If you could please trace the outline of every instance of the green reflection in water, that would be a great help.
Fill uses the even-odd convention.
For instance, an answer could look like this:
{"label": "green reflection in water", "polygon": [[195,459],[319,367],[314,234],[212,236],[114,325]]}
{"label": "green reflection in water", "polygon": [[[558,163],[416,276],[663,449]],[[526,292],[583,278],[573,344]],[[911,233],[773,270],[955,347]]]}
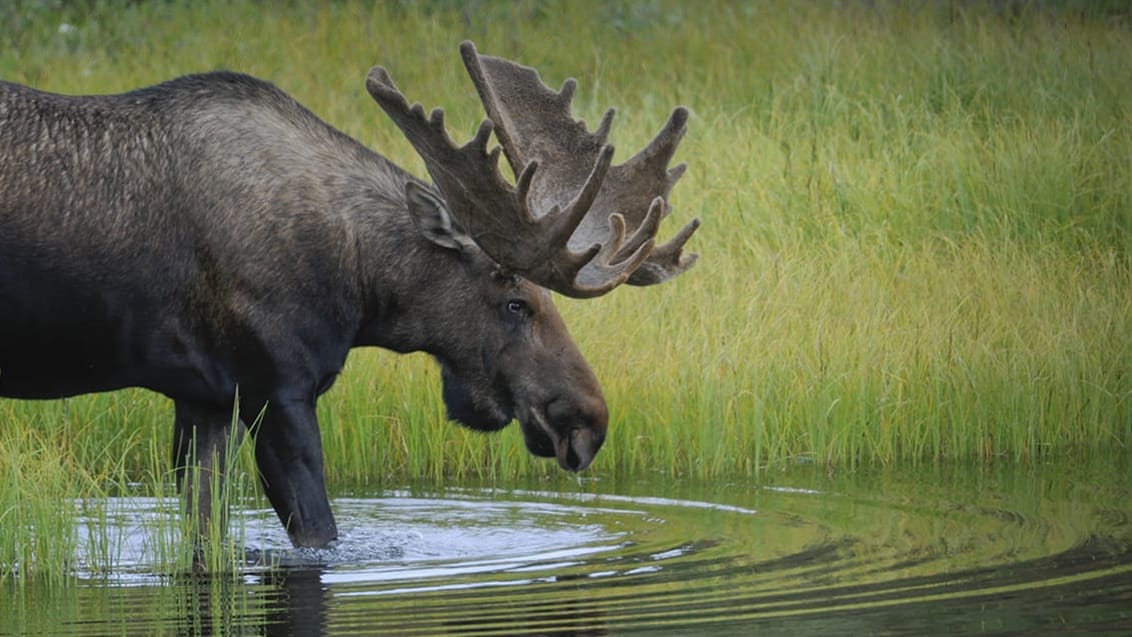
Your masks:
{"label": "green reflection in water", "polygon": [[[335,500],[345,534],[337,550],[319,553],[274,548],[270,554],[283,565],[206,578],[162,576],[143,572],[115,580],[52,588],[12,588],[0,603],[3,630],[13,634],[583,634],[640,632],[778,634],[1056,633],[1071,630],[1118,634],[1132,632],[1132,507],[1128,456],[1096,455],[1086,459],[1026,466],[895,468],[828,475],[819,468],[802,466],[766,476],[762,484],[714,484],[657,480],[620,483],[597,479],[505,486],[470,485],[442,490],[427,487]],[[252,511],[249,538],[257,548],[282,547],[269,511]]]}

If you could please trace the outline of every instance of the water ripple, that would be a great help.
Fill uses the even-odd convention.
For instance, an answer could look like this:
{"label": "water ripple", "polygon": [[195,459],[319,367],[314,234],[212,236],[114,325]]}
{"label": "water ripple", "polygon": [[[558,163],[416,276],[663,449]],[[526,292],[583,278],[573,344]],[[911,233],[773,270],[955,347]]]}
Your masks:
{"label": "water ripple", "polygon": [[[342,535],[336,545],[324,550],[292,549],[269,509],[247,509],[233,516],[257,559],[237,576],[183,577],[159,573],[151,565],[161,523],[174,515],[172,503],[142,498],[115,499],[96,520],[119,544],[114,573],[86,573],[80,609],[63,618],[68,633],[85,634],[119,633],[122,612],[146,633],[367,634],[529,634],[680,633],[875,634],[1060,632],[1071,628],[1118,634],[1132,632],[1132,537],[1127,492],[1118,490],[1092,502],[1075,493],[1054,497],[975,497],[927,490],[850,492],[835,485],[788,484],[756,488],[667,486],[663,496],[651,492],[652,484],[605,494],[591,485],[572,490],[474,488],[388,491],[376,497],[337,498],[334,503]],[[26,610],[21,632],[34,633],[35,617]]]}

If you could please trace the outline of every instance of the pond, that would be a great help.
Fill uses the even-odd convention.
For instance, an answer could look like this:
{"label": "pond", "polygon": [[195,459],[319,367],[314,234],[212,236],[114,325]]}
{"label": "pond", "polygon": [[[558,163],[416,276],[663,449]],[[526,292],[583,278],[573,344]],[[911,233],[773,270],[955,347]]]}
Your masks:
{"label": "pond", "polygon": [[332,550],[292,550],[270,510],[251,508],[234,513],[249,545],[262,559],[233,576],[172,575],[154,571],[150,517],[171,515],[172,504],[140,497],[108,501],[120,568],[109,574],[82,573],[83,556],[77,556],[79,583],[49,590],[11,587],[0,600],[0,630],[13,634],[138,635],[223,634],[262,635],[483,634],[597,635],[606,634],[998,634],[1132,634],[1132,460],[1124,458],[1057,463],[829,472],[804,465],[767,473],[756,482],[723,484],[663,478],[617,483],[600,477],[516,485],[465,485],[449,488],[408,488],[342,495],[333,500],[342,536]]}

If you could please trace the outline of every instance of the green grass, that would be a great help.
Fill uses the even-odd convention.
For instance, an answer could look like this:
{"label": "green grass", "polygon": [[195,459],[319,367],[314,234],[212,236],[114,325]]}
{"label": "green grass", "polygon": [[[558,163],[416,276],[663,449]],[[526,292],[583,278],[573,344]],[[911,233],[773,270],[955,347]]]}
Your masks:
{"label": "green grass", "polygon": [[[316,7],[245,2],[79,4],[20,2],[0,10],[0,77],[62,92],[117,92],[185,73],[222,67],[246,71],[274,81],[328,121],[423,176],[422,164],[362,88],[365,72],[375,62],[387,66],[410,99],[445,107],[457,137],[470,135],[482,115],[455,52],[458,41],[471,37],[482,51],[536,65],[551,85],[578,77],[577,110],[593,122],[609,104],[620,108],[613,135],[621,157],[647,142],[675,104],[688,104],[694,116],[679,155],[691,168],[675,190],[669,232],[694,215],[705,222],[692,244],[703,255],[696,269],[663,287],[620,290],[597,301],[558,303],[603,384],[612,413],[611,436],[591,472],[608,476],[668,475],[741,480],[788,462],[819,462],[838,468],[877,463],[985,462],[1126,447],[1132,442],[1132,105],[1132,17],[1121,3],[1048,3],[1042,11],[962,3],[745,3],[653,1],[594,3],[395,2],[381,8],[347,0]],[[21,573],[72,551],[69,501],[138,481],[167,484],[172,408],[162,397],[131,391],[50,403],[0,402],[0,568]],[[552,463],[529,458],[516,427],[490,438],[445,423],[438,372],[427,357],[357,350],[336,387],[319,403],[331,487],[379,485],[414,479],[497,479],[557,473]],[[13,529],[49,529],[26,539]]]}

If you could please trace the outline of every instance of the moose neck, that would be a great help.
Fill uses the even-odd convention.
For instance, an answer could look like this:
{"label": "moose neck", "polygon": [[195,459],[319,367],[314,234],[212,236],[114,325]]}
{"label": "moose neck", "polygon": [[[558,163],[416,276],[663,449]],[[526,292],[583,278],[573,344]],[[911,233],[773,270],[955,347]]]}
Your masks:
{"label": "moose neck", "polygon": [[431,321],[422,313],[443,304],[462,285],[471,285],[457,257],[433,245],[422,237],[408,214],[403,196],[404,183],[414,178],[390,162],[388,172],[368,177],[386,182],[384,187],[365,187],[351,192],[346,201],[356,225],[357,281],[362,308],[362,318],[353,346],[375,346],[402,353],[434,350],[436,337]]}

